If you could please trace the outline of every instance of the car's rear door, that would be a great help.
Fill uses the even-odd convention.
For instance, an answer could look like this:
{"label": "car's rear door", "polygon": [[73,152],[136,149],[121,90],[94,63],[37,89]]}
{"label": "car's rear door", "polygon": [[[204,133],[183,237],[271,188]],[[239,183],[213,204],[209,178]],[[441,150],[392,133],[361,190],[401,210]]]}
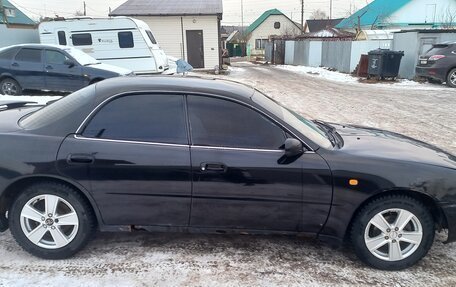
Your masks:
{"label": "car's rear door", "polygon": [[281,148],[288,135],[281,127],[257,111],[240,103],[225,99],[201,96],[188,96],[187,101],[192,143],[191,150],[193,177],[193,198],[190,225],[196,227],[299,232],[297,231],[318,232],[328,216],[332,193],[330,171],[324,160],[315,152],[306,152],[300,158],[292,160],[284,160],[284,152]]}
{"label": "car's rear door", "polygon": [[45,76],[43,56],[43,49],[35,48],[24,48],[26,47],[20,49],[13,60],[11,64],[11,71],[16,80],[17,80],[23,89],[45,89]]}
{"label": "car's rear door", "polygon": [[[46,89],[56,91],[75,91],[85,86],[89,83],[88,78],[84,78],[82,71],[82,67],[66,54],[60,51],[51,49],[46,49],[44,53],[45,59],[45,63],[44,67],[46,72],[45,77],[46,85]],[[74,65],[71,66],[65,63],[66,59],[74,62]]]}
{"label": "car's rear door", "polygon": [[89,121],[81,134],[69,136],[62,145],[59,152],[59,168],[64,174],[80,182],[90,178],[90,189],[103,218],[104,223],[110,225],[188,226],[191,199],[190,156],[183,96],[166,94],[138,94],[119,97],[105,104]]}

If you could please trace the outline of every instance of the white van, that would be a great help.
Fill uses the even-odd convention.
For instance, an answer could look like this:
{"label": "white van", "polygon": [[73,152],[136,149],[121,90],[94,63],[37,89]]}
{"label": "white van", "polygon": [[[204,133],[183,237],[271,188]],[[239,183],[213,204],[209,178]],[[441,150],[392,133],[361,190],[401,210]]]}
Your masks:
{"label": "white van", "polygon": [[127,17],[97,18],[84,17],[82,18],[75,18],[58,20],[40,23],[39,28],[40,40],[42,44],[52,44],[73,46],[81,50],[104,63],[113,65],[129,69],[138,74],[162,73],[169,68],[167,56],[157,43],[149,27],[145,22],[135,19]]}

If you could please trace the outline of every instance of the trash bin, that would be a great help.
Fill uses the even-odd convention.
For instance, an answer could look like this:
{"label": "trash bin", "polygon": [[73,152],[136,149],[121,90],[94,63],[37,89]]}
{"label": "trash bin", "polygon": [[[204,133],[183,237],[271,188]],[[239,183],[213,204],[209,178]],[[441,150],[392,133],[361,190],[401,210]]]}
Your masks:
{"label": "trash bin", "polygon": [[376,77],[381,79],[390,78],[394,79],[398,76],[401,60],[404,55],[404,51],[394,51],[387,49],[379,49],[368,52],[369,59],[368,74],[368,78],[372,77]]}

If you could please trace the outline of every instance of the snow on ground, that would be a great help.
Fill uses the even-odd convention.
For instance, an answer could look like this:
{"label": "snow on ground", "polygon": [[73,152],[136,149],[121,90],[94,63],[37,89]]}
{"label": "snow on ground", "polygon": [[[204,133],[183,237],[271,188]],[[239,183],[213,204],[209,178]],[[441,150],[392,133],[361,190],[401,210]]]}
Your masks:
{"label": "snow on ground", "polygon": [[[80,253],[68,260],[50,261],[35,258],[21,250],[8,231],[0,234],[0,287],[31,286],[177,286],[375,286],[413,287],[456,286],[456,243],[446,245],[437,239],[428,255],[414,267],[400,272],[386,272],[371,269],[362,264],[349,248],[333,249],[312,239],[281,236],[205,235],[142,233],[110,233],[100,234]],[[435,90],[423,89],[419,86],[393,88],[387,84],[376,85],[332,80],[302,72],[273,67],[241,63],[232,67],[229,75],[219,77],[241,82],[254,86],[288,107],[310,118],[316,118],[333,122],[360,124],[399,132],[434,144],[456,154],[456,90],[448,89]]]}
{"label": "snow on ground", "polygon": [[[353,84],[360,83],[358,78],[351,75],[335,71],[331,71],[327,69],[319,67],[298,66],[286,65],[275,66],[275,68],[296,73],[305,74],[325,79],[331,81],[336,82],[349,83]],[[380,86],[388,86],[394,88],[400,88],[409,87],[422,89],[437,90],[445,90],[450,88],[443,85],[439,85],[426,83],[421,83],[405,79],[399,79],[393,82],[386,81],[378,83],[369,83],[369,85]],[[361,84],[367,84],[366,82]]]}

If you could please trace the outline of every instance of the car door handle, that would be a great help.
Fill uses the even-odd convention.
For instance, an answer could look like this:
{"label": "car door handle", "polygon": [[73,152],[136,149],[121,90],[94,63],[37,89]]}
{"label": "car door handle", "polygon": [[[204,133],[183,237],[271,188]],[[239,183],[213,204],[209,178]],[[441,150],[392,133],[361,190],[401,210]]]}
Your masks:
{"label": "car door handle", "polygon": [[46,65],[46,70],[53,70],[53,67],[49,65],[47,67]]}
{"label": "car door handle", "polygon": [[70,164],[90,164],[94,163],[95,160],[93,156],[92,155],[80,154],[70,154],[67,159],[67,162]]}
{"label": "car door handle", "polygon": [[19,66],[19,64],[15,62],[12,64],[12,66],[17,67]]}
{"label": "car door handle", "polygon": [[201,171],[205,172],[206,171],[211,172],[209,171],[216,172],[226,172],[227,168],[227,167],[225,164],[221,163],[215,163],[203,162],[205,163],[201,163],[200,167]]}

